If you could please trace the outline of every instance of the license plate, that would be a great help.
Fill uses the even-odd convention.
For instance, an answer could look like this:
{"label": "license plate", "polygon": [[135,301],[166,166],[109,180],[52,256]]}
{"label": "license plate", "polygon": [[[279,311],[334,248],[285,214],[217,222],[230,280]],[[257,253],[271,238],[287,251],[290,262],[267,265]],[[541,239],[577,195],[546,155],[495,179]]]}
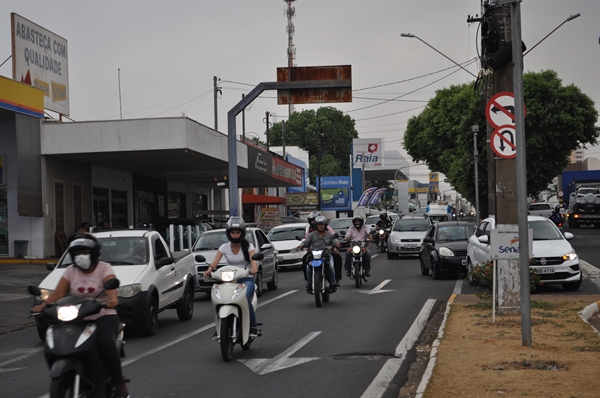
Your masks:
{"label": "license plate", "polygon": [[467,264],[467,260],[466,259],[462,259],[461,261],[461,265],[464,266],[468,265]]}
{"label": "license plate", "polygon": [[535,273],[538,274],[551,274],[555,273],[555,272],[554,268],[537,268]]}
{"label": "license plate", "polygon": [[405,247],[408,248],[416,248],[417,246],[417,244],[406,244]]}

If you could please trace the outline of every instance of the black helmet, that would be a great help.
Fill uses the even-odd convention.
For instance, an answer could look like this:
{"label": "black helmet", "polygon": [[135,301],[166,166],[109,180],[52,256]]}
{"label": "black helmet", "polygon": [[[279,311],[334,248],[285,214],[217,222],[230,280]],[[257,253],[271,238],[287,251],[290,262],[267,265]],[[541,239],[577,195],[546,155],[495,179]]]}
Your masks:
{"label": "black helmet", "polygon": [[557,205],[554,210],[555,210],[556,213],[560,213],[560,206]]}
{"label": "black helmet", "polygon": [[364,224],[364,220],[362,216],[355,216],[352,220],[352,224],[357,228],[361,228]]}
{"label": "black helmet", "polygon": [[[228,221],[226,225],[226,235],[229,241],[233,243],[241,243],[245,239],[246,229],[246,225],[243,219],[240,217],[234,216],[236,217],[231,217]],[[239,238],[235,239],[231,237],[230,232],[234,230],[242,232]]]}
{"label": "black helmet", "polygon": [[388,213],[384,212],[380,214],[380,219],[382,220],[386,220],[387,222],[387,214]]}
{"label": "black helmet", "polygon": [[[77,234],[71,238],[69,246],[67,250],[71,255],[72,259],[75,260],[73,253],[84,250],[90,251],[90,256],[91,264],[95,264],[98,263],[100,257],[102,245],[94,235],[88,234]],[[79,265],[75,263],[76,266],[80,266]],[[88,268],[80,267],[86,269]]]}
{"label": "black helmet", "polygon": [[313,225],[318,215],[316,212],[312,212],[308,215],[307,220],[310,225]]}
{"label": "black helmet", "polygon": [[326,217],[320,215],[315,218],[315,224],[324,224],[327,228],[327,221]]}

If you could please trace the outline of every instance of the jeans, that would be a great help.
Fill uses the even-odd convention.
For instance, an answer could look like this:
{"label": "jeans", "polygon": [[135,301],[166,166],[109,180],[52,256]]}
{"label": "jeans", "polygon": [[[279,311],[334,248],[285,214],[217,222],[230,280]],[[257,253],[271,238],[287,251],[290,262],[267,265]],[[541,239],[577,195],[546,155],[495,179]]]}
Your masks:
{"label": "jeans", "polygon": [[246,290],[246,297],[248,301],[249,307],[250,323],[251,327],[257,327],[255,312],[252,303],[253,296],[255,291],[255,284],[253,279],[250,275],[250,277],[241,278],[236,281],[239,283],[243,283],[246,287],[245,292]]}
{"label": "jeans", "polygon": [[[367,251],[363,253],[363,267],[366,272],[370,272],[371,266],[370,261],[371,263],[371,254],[369,250],[367,250]],[[351,252],[347,252],[345,258],[345,270],[350,272],[351,268],[351,263],[353,255]]]}
{"label": "jeans", "polygon": [[[329,256],[329,261],[324,262],[324,266],[326,266],[326,270],[324,267],[326,277],[329,282],[330,286],[336,286],[335,271],[333,265],[334,263],[333,256]],[[306,276],[308,285],[311,286],[312,284],[312,277],[313,267],[309,264],[307,267]]]}

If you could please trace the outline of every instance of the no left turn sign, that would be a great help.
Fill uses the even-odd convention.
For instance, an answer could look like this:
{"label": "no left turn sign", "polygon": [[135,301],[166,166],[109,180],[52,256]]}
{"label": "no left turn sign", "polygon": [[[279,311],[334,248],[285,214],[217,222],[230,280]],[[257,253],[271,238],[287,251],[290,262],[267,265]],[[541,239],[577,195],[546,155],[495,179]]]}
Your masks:
{"label": "no left turn sign", "polygon": [[502,126],[511,125],[515,125],[514,100],[514,94],[510,92],[501,92],[494,95],[486,104],[486,120],[496,129]]}
{"label": "no left turn sign", "polygon": [[514,126],[506,125],[498,128],[492,133],[491,142],[492,148],[496,155],[502,158],[512,158],[516,157],[516,143],[515,130]]}

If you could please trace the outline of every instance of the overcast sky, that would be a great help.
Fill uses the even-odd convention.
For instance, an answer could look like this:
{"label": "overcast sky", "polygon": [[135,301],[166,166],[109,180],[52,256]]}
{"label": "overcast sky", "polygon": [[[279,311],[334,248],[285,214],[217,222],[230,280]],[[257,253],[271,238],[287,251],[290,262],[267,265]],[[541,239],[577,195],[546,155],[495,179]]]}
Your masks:
{"label": "overcast sky", "polygon": [[[222,96],[218,101],[219,131],[227,132],[227,112],[241,100],[241,95],[247,93],[259,83],[276,81],[276,67],[287,67],[287,4],[282,0],[205,1],[201,0],[173,1],[0,0],[0,63],[11,55],[10,13],[17,14],[68,40],[70,116],[75,121],[120,119],[121,110],[123,119],[185,116],[214,128],[213,75],[221,79]],[[354,118],[360,138],[384,138],[385,150],[398,150],[405,156],[402,140],[407,120],[420,112],[435,91],[451,85],[472,81],[473,77],[418,40],[400,37],[400,33],[412,33],[458,63],[474,60],[480,48],[480,30],[478,24],[467,24],[467,15],[480,14],[480,0],[356,1],[298,0],[293,3],[296,13],[293,23],[296,66],[352,65],[353,103],[331,104]],[[572,14],[581,13],[580,17],[566,23],[524,58],[524,71],[556,70],[565,85],[575,84],[594,101],[600,111],[600,0],[524,0],[521,4],[523,42],[531,48]],[[275,92],[264,92],[246,112],[246,132],[256,132],[263,138],[265,111],[276,115],[274,122],[287,119],[288,107],[277,104]],[[410,169],[411,178],[426,182],[426,167],[417,166]],[[12,64],[9,60],[0,69],[0,75],[12,77]],[[600,147],[594,147],[587,155],[600,159]],[[477,75],[478,67],[475,61],[467,68]],[[298,105],[297,110],[317,107]],[[238,117],[238,135],[242,123]],[[119,97],[119,67],[121,103]]]}

